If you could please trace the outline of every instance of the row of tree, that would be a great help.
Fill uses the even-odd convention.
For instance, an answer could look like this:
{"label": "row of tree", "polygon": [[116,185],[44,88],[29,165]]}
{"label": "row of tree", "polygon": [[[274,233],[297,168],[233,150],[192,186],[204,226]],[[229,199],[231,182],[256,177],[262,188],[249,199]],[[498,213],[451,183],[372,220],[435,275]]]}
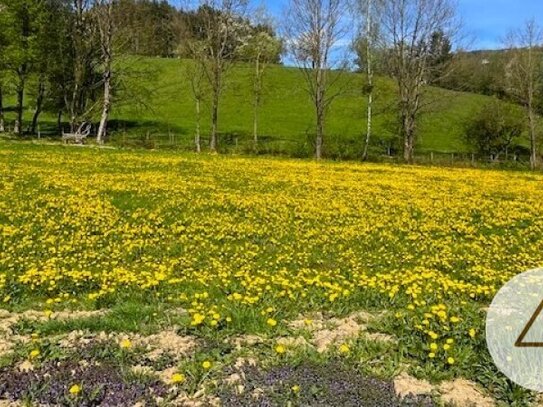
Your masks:
{"label": "row of tree", "polygon": [[[213,128],[210,149],[217,150],[219,103],[225,84],[225,76],[233,64],[240,61],[253,61],[255,65],[254,89],[255,95],[255,141],[258,133],[257,117],[261,96],[264,71],[268,63],[280,63],[283,46],[264,13],[257,13],[252,20],[248,18],[246,1],[215,0],[203,1],[196,9],[178,10],[165,1],[143,0],[0,0],[0,107],[0,131],[4,131],[3,91],[6,83],[12,84],[16,95],[16,118],[13,130],[15,134],[36,133],[39,116],[44,109],[58,113],[59,132],[62,131],[63,115],[68,115],[70,131],[74,132],[85,121],[100,116],[96,138],[99,143],[103,142],[107,134],[107,125],[112,105],[127,73],[118,62],[125,56],[139,55],[190,58],[194,60],[194,67],[187,72],[197,104],[199,122],[200,104],[204,96],[211,91]],[[23,127],[24,104],[33,106],[33,120],[27,129]],[[197,147],[200,151],[200,135],[198,130]],[[30,104],[24,103],[27,96],[33,100]]]}
{"label": "row of tree", "polygon": [[[108,115],[111,107],[114,27],[113,4],[106,0],[1,0],[0,6],[0,90],[8,82],[14,84],[16,99],[14,133],[21,135],[26,132],[35,133],[40,114],[45,109],[58,111],[60,125],[63,114],[67,114],[72,131],[77,127],[79,122],[97,110],[101,111],[97,141],[102,142],[106,133]],[[23,117],[26,96],[34,99],[34,115],[29,128],[24,130]],[[0,124],[3,128],[4,114],[0,109]],[[0,107],[2,98],[0,93]]]}
{"label": "row of tree", "polygon": [[[460,90],[471,82],[465,78],[473,67],[484,72],[492,70],[490,84],[474,85],[524,106],[530,137],[531,164],[537,167],[539,154],[537,123],[541,102],[542,32],[534,21],[508,36],[508,48],[495,59],[460,51],[460,26],[453,0],[290,0],[280,26],[276,26],[263,10],[249,10],[248,0],[200,0],[196,6],[178,10],[165,1],[145,0],[0,0],[0,132],[4,126],[2,100],[5,78],[15,83],[16,105],[15,133],[23,135],[23,114],[26,96],[33,99],[33,119],[26,131],[35,133],[40,113],[45,109],[58,112],[59,129],[66,114],[72,133],[82,121],[100,117],[97,135],[99,144],[106,137],[109,114],[117,92],[122,83],[118,60],[123,55],[176,56],[193,60],[185,72],[195,103],[196,120],[195,143],[197,151],[201,151],[201,107],[204,97],[211,102],[211,120],[210,149],[216,152],[218,144],[220,105],[230,67],[241,61],[253,64],[253,129],[254,149],[258,148],[258,120],[266,69],[269,64],[278,63],[285,54],[300,67],[315,114],[315,157],[321,159],[326,138],[326,122],[330,106],[343,90],[341,76],[349,69],[347,49],[356,51],[358,68],[366,75],[366,84],[362,90],[367,96],[367,128],[365,132],[363,159],[367,158],[369,145],[372,141],[372,127],[376,94],[374,75],[386,75],[395,79],[397,91],[397,127],[403,146],[403,157],[408,162],[413,161],[419,121],[431,99],[426,96],[430,84]],[[29,77],[36,78],[29,86]]]}

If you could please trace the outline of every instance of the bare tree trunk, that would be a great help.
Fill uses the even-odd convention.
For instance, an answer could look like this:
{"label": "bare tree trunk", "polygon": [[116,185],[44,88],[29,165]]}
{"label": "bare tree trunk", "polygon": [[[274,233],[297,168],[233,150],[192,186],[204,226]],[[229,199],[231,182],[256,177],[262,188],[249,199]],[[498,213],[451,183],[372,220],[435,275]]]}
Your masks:
{"label": "bare tree trunk", "polygon": [[59,110],[57,118],[57,130],[59,135],[62,135],[63,131],[62,121],[63,111],[61,110]]}
{"label": "bare tree trunk", "polygon": [[322,113],[317,114],[317,125],[316,144],[315,157],[318,161],[322,159],[323,137],[324,139],[324,122]]}
{"label": "bare tree trunk", "polygon": [[[454,1],[450,0],[387,0],[382,2],[382,7],[380,11],[380,26],[383,30],[381,35],[384,40],[383,46],[388,50],[387,62],[398,86],[399,124],[404,145],[404,158],[406,162],[412,163],[416,139],[417,123],[420,116],[424,112],[421,108],[421,101],[427,90],[426,86],[430,78],[432,58],[431,44],[433,35],[438,31],[451,41],[458,33],[458,26]],[[441,66],[439,74],[441,78],[446,74],[446,66]],[[434,76],[433,80],[439,80]]]}
{"label": "bare tree trunk", "polygon": [[14,133],[22,137],[23,131],[23,119],[24,101],[25,79],[20,76],[16,91],[17,96],[16,111],[16,119],[14,129]]}
{"label": "bare tree trunk", "polygon": [[368,103],[367,110],[367,129],[366,136],[362,158],[363,161],[366,161],[368,157],[368,152],[372,130],[373,106],[373,63],[372,48],[373,44],[372,37],[372,0],[367,0],[366,15],[366,61],[368,88],[369,92],[367,102]]}
{"label": "bare tree trunk", "polygon": [[[346,11],[347,2],[342,0],[291,0],[287,16],[284,22],[286,33],[290,40],[291,53],[301,69],[306,81],[306,88],[315,109],[316,122],[315,157],[318,161],[322,158],[325,133],[325,126],[326,114],[330,105],[339,94],[341,89],[331,89],[339,77],[339,70],[331,73],[334,63],[331,59],[334,46],[349,32],[349,28],[342,17]],[[330,78],[333,74],[336,78]]]}
{"label": "bare tree trunk", "polygon": [[324,99],[324,90],[320,88],[321,84],[318,84],[319,89],[317,91],[318,95],[316,101],[316,144],[315,157],[318,161],[322,159],[324,134],[325,130],[325,107],[323,97]]}
{"label": "bare tree trunk", "polygon": [[255,153],[258,153],[258,109],[255,105],[253,115],[253,149]]}
{"label": "bare tree trunk", "polygon": [[4,114],[3,103],[3,95],[2,88],[0,85],[0,133],[3,133],[5,130]]}
{"label": "bare tree trunk", "polygon": [[510,56],[506,69],[505,76],[507,80],[508,90],[512,97],[525,106],[528,125],[530,144],[530,166],[533,171],[539,166],[538,148],[537,125],[538,118],[536,112],[535,101],[541,97],[541,90],[540,85],[541,81],[542,63],[539,49],[543,40],[543,29],[537,24],[535,20],[528,20],[521,29],[512,31],[509,34],[507,39]]}
{"label": "bare tree trunk", "polygon": [[36,109],[33,116],[31,127],[31,134],[36,134],[36,132],[38,124],[39,117],[42,111],[43,107],[43,103],[45,96],[45,84],[42,77],[40,80],[38,87],[38,93],[36,101]]}
{"label": "bare tree trunk", "polygon": [[258,151],[258,111],[260,103],[260,94],[261,90],[260,81],[261,77],[260,64],[260,60],[257,56],[256,61],[254,84],[253,116],[253,149],[256,154]]}
{"label": "bare tree trunk", "polygon": [[530,160],[530,165],[532,170],[534,170],[539,166],[538,159],[537,139],[536,130],[536,116],[531,102],[528,107],[529,130],[530,140],[530,149],[531,153]]}
{"label": "bare tree trunk", "polygon": [[210,142],[210,149],[213,153],[217,151],[217,146],[218,120],[219,98],[219,93],[216,91],[213,92],[212,111],[212,128]]}
{"label": "bare tree trunk", "polygon": [[406,163],[412,164],[414,157],[415,138],[416,128],[416,121],[414,113],[408,107],[404,106],[401,113],[402,119],[402,133],[404,144],[404,159]]}
{"label": "bare tree trunk", "polygon": [[196,99],[196,125],[195,144],[197,153],[201,153],[201,98],[198,96]]}
{"label": "bare tree trunk", "polygon": [[113,40],[113,0],[101,0],[98,11],[98,22],[100,34],[100,38],[102,53],[102,58],[104,66],[103,81],[104,90],[103,97],[102,112],[99,127],[97,134],[96,140],[98,144],[103,144],[107,133],[107,127],[112,101],[112,80]]}
{"label": "bare tree trunk", "polygon": [[111,105],[111,66],[109,66],[104,74],[104,88],[103,105],[100,123],[99,128],[97,134],[97,144],[103,144],[106,136],[107,136],[107,127]]}

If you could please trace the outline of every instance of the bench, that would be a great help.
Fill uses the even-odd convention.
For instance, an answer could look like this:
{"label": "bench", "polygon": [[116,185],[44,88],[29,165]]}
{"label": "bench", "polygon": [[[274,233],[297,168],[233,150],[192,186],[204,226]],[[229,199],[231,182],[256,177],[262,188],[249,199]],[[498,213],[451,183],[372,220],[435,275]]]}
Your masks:
{"label": "bench", "polygon": [[65,145],[68,141],[72,141],[77,144],[82,144],[85,140],[90,134],[92,125],[84,122],[80,126],[75,133],[62,133],[62,140]]}

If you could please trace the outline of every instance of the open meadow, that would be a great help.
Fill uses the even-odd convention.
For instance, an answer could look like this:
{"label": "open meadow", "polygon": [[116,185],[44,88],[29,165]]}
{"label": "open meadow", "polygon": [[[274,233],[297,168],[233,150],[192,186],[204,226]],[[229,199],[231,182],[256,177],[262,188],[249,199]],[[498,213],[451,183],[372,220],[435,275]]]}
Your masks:
{"label": "open meadow", "polygon": [[497,289],[514,275],[543,264],[543,175],[537,173],[286,160],[53,146],[1,142],[0,151],[0,398],[33,403],[69,405],[186,405],[310,405],[438,405],[449,402],[459,405],[529,405],[535,396],[509,383],[495,368],[485,347],[484,312]]}

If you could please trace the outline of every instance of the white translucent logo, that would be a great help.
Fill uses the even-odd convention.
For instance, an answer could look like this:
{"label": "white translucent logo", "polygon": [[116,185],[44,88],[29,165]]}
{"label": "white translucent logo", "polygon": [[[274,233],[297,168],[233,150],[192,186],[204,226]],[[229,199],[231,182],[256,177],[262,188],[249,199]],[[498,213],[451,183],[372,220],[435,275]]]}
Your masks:
{"label": "white translucent logo", "polygon": [[519,385],[538,392],[543,392],[543,269],[537,269],[518,275],[507,283],[496,295],[488,311],[486,325],[486,338],[489,351],[496,365],[506,376]]}

